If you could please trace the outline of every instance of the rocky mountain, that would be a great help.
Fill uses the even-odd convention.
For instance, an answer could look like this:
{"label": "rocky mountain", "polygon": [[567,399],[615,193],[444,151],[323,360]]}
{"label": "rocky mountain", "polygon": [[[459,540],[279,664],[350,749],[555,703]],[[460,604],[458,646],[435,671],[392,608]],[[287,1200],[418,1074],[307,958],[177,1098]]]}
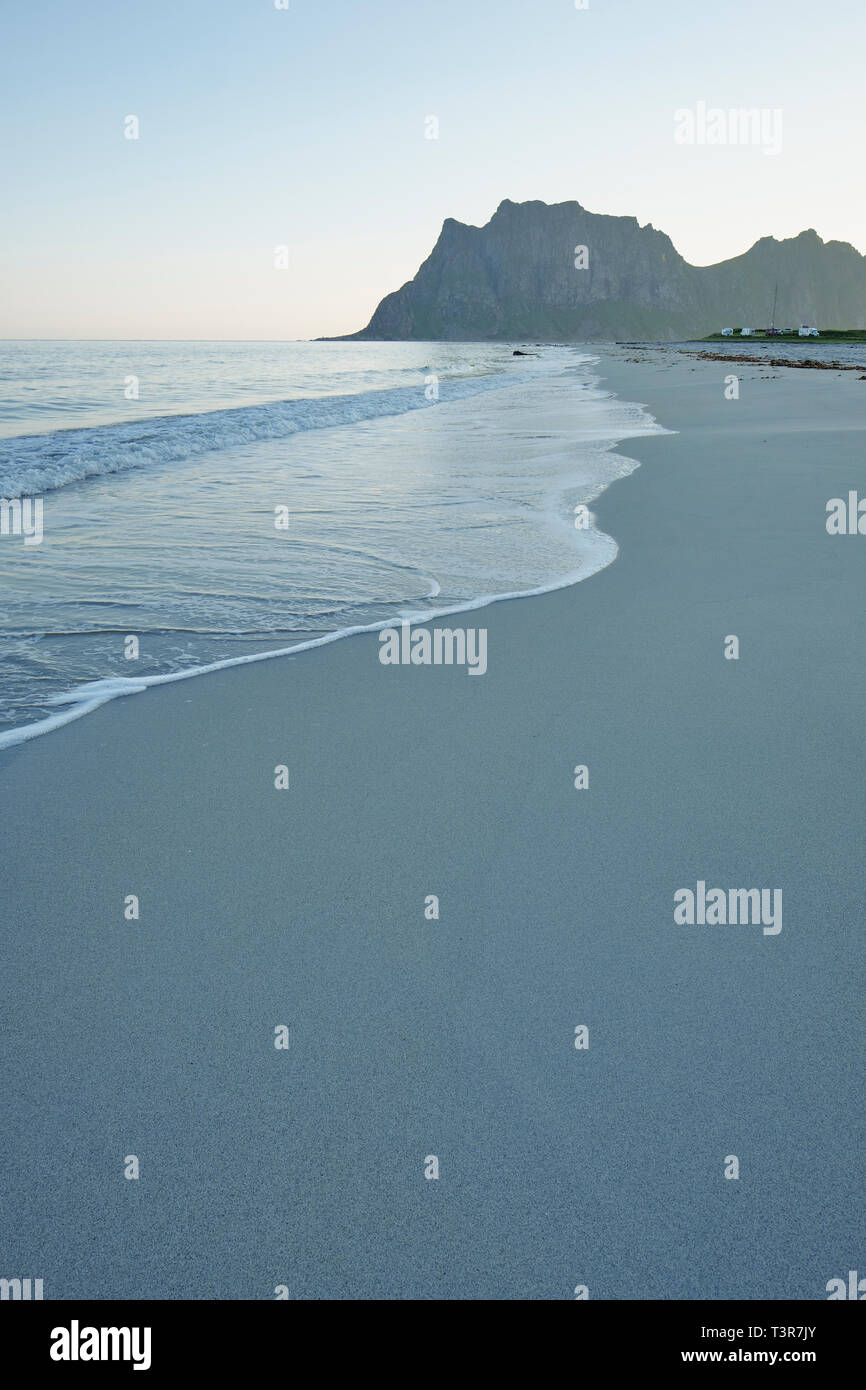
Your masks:
{"label": "rocky mountain", "polygon": [[699,337],[727,326],[765,327],[769,323],[775,286],[778,281],[777,326],[866,327],[866,258],[846,242],[823,242],[813,229],[783,241],[763,237],[743,255],[705,268],[686,263],[667,235],[634,219],[589,213],[576,202],[548,205],[539,201],[518,204],[505,200],[484,228],[446,219],[434,249],[411,281],[381,301],[367,327],[348,339],[515,340],[594,341],[614,339],[674,339]]}

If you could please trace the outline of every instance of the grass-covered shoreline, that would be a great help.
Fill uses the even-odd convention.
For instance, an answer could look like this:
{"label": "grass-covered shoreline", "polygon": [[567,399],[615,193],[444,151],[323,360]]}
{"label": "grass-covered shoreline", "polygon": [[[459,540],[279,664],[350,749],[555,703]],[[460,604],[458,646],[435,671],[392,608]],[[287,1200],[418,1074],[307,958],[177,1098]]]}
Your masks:
{"label": "grass-covered shoreline", "polygon": [[[787,343],[802,343],[813,340],[805,336],[801,336],[797,331],[778,333],[768,335],[763,331],[755,331],[743,337],[740,328],[735,328],[730,336],[720,333],[710,334],[700,339],[691,340],[699,342],[729,342],[733,339],[751,342],[765,342],[770,344]],[[817,342],[866,342],[866,329],[828,329],[820,331]]]}

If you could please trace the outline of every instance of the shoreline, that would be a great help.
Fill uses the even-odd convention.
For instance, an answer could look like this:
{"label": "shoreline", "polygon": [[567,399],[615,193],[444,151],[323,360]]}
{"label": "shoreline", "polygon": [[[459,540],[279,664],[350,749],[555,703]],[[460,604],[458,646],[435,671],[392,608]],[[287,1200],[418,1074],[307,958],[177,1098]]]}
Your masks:
{"label": "shoreline", "polygon": [[[611,353],[596,369],[619,398],[644,402],[669,433],[634,439],[638,469],[607,487],[592,510],[620,553],[588,583],[486,607],[489,665],[482,681],[457,668],[383,667],[369,639],[217,673],[186,692],[156,689],[134,710],[125,701],[0,758],[7,916],[4,1006],[13,1041],[6,1070],[19,1130],[0,1139],[12,1211],[3,1235],[5,1265],[45,1278],[45,1298],[270,1298],[280,1284],[296,1299],[570,1299],[579,1283],[596,1299],[825,1299],[827,1280],[856,1266],[860,1200],[856,1167],[860,996],[854,976],[862,892],[855,866],[864,814],[862,569],[856,542],[826,535],[823,500],[866,485],[863,410],[851,380],[742,373],[740,400],[726,402],[721,369],[669,356],[636,366]],[[701,882],[784,890],[784,928],[675,926],[674,891]],[[141,1182],[123,1181],[125,1155],[140,1157]],[[723,639],[739,633],[740,661],[723,660]],[[124,920],[125,895],[139,897],[140,919]],[[740,1181],[723,1179],[730,1154],[740,1157]],[[574,789],[575,765],[589,767],[589,789]],[[425,1181],[427,1155],[439,1157],[440,1179]],[[289,1027],[289,1050],[273,1048],[278,1025]],[[589,1050],[574,1049],[576,1027],[589,1027]],[[287,792],[273,785],[278,765],[291,771]],[[424,916],[427,895],[439,897],[439,917]]]}
{"label": "shoreline", "polygon": [[[84,682],[51,698],[46,702],[66,710],[29,723],[0,730],[0,752],[51,733],[101,708],[112,700],[146,692],[149,688],[200,677],[225,669],[298,654],[346,638],[381,631],[405,620],[416,626],[442,618],[487,607],[500,602],[536,597],[583,581],[617,559],[617,542],[595,526],[594,513],[590,513],[590,526],[584,534],[599,552],[606,550],[607,556],[597,555],[598,565],[585,567],[590,554],[574,555],[581,560],[581,567],[540,586],[497,593],[488,593],[434,610],[419,610],[404,618],[402,614],[409,601],[384,620],[339,629],[285,646],[220,659],[187,668],[140,677],[111,676]],[[619,446],[626,440],[667,432],[643,407],[639,407],[646,431],[631,429],[625,433],[613,432],[601,452],[622,458],[624,463],[634,462],[619,453]],[[628,411],[634,404],[600,388],[600,380],[593,370],[599,359],[581,357],[580,365],[589,369],[589,386],[594,404],[607,399]],[[575,485],[573,477],[566,482],[563,478],[551,496],[560,499]],[[487,387],[479,395],[491,390],[508,390],[533,383],[503,381],[497,388]],[[593,503],[611,483],[603,480],[587,500]],[[435,587],[428,598],[439,592],[439,583],[434,580]]]}

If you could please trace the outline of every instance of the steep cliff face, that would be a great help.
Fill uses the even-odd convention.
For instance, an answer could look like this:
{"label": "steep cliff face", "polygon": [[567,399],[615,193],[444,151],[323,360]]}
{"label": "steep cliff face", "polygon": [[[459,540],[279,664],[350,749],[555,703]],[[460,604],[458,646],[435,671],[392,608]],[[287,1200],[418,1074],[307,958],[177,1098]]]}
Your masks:
{"label": "steep cliff face", "polygon": [[866,327],[866,258],[844,242],[824,243],[813,230],[781,243],[766,237],[741,256],[711,267],[693,267],[682,258],[666,235],[631,218],[592,214],[575,202],[552,205],[504,201],[486,226],[478,228],[447,219],[434,249],[413,280],[382,300],[366,329],[349,336],[353,339],[477,340],[542,338],[562,341],[637,338],[672,339],[701,336],[727,325],[763,327],[769,322],[775,284],[779,285],[776,325],[793,326],[805,322],[834,327]]}

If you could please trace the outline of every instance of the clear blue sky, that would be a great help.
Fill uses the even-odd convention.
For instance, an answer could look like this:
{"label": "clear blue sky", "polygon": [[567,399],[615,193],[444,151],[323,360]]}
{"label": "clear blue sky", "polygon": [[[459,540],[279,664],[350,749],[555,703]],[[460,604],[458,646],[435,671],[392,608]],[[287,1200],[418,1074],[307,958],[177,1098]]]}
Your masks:
{"label": "clear blue sky", "polygon": [[[668,232],[686,259],[703,264],[741,253],[761,235],[790,236],[807,227],[866,251],[866,197],[864,193],[866,10],[861,0],[590,0],[586,11],[565,0],[293,0],[285,11],[261,0],[6,0],[0,22],[3,202],[0,273],[0,336],[293,338],[351,331],[364,324],[381,296],[408,280],[429,252],[445,217],[484,224],[502,199],[577,200],[592,211],[633,215]],[[710,106],[782,109],[784,145],[776,157],[750,146],[683,146],[674,141],[674,110]],[[289,246],[289,269],[274,269],[274,246]],[[127,115],[139,116],[140,139],[123,138]],[[439,140],[425,140],[425,117],[439,118]]]}

